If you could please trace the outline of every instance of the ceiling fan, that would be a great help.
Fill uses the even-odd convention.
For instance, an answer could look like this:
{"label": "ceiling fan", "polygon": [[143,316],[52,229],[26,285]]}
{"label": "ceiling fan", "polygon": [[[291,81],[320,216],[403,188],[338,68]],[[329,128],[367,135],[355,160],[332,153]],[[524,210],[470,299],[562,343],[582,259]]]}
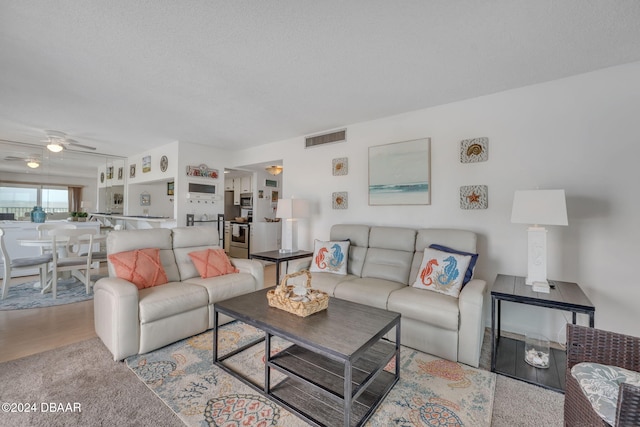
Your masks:
{"label": "ceiling fan", "polygon": [[67,137],[67,135],[63,132],[51,130],[44,131],[47,135],[47,139],[41,141],[47,143],[47,149],[53,152],[59,152],[66,148],[79,148],[89,150],[95,150],[97,148],[81,144],[74,140]]}
{"label": "ceiling fan", "polygon": [[27,166],[33,169],[37,168],[39,167],[41,163],[41,159],[39,156],[35,155],[32,155],[24,157],[12,156],[6,156],[3,160],[10,161],[22,161],[26,162]]}

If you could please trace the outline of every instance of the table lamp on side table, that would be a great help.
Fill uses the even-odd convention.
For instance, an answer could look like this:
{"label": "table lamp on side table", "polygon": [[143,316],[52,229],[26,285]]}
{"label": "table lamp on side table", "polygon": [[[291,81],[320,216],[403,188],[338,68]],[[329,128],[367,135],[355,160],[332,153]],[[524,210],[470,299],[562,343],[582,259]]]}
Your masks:
{"label": "table lamp on side table", "polygon": [[536,291],[548,292],[547,269],[547,230],[542,225],[568,225],[565,194],[565,190],[526,190],[515,192],[512,210],[511,223],[535,224],[528,227],[528,271],[525,284],[541,287]]}
{"label": "table lamp on side table", "polygon": [[296,252],[298,249],[297,225],[298,227],[297,219],[306,217],[308,214],[308,206],[306,200],[293,198],[289,199],[278,199],[276,217],[284,219],[284,223],[282,227],[282,242],[280,252],[285,253]]}

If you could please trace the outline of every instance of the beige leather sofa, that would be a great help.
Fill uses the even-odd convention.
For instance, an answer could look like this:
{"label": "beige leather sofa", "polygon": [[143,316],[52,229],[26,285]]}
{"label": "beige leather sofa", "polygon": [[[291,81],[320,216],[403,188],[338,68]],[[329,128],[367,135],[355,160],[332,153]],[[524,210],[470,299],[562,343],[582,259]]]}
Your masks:
{"label": "beige leather sofa", "polygon": [[[116,277],[113,265],[109,262],[109,277],[98,280],[94,287],[94,313],[96,333],[112,353],[116,361],[132,355],[145,353],[213,328],[213,303],[264,288],[264,269],[260,262],[244,259],[231,259],[232,264],[241,272],[204,279],[201,278],[188,254],[195,251],[218,247],[218,233],[216,227],[184,227],[171,229],[122,230],[110,232],[107,238],[107,250],[108,254],[147,248],[159,248],[161,260],[169,281],[165,284],[140,290],[132,283]],[[231,319],[220,316],[221,323],[226,323]]]}
{"label": "beige leather sofa", "polygon": [[[487,287],[484,280],[473,279],[464,286],[458,298],[439,293],[412,287],[417,275],[423,256],[423,250],[433,244],[437,244],[461,251],[476,253],[477,235],[470,231],[447,229],[417,229],[361,225],[334,225],[330,232],[330,241],[350,240],[347,276],[324,272],[312,274],[312,287],[327,292],[331,296],[401,313],[401,344],[447,359],[478,367],[484,333],[483,314],[483,303]],[[291,266],[294,271],[309,267],[310,263],[308,259]],[[387,338],[394,340],[396,335],[394,331]]]}

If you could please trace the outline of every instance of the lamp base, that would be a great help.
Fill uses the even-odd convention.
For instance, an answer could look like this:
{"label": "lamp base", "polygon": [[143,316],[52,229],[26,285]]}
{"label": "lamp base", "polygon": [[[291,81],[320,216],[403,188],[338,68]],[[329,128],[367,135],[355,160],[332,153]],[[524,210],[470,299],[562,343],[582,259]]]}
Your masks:
{"label": "lamp base", "polygon": [[547,230],[543,227],[535,227],[533,226],[528,228],[528,272],[525,283],[530,286],[535,282],[542,282],[547,283]]}

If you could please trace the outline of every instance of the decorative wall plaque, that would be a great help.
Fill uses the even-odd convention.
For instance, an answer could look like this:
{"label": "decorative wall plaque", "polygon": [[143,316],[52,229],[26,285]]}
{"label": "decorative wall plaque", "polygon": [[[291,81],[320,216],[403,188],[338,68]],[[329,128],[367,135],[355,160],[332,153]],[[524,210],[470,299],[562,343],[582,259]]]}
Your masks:
{"label": "decorative wall plaque", "polygon": [[219,175],[218,170],[210,168],[204,164],[196,166],[186,166],[186,175],[196,177],[204,177],[208,178],[217,179]]}
{"label": "decorative wall plaque", "polygon": [[334,176],[340,176],[347,175],[348,173],[348,158],[344,157],[342,158],[336,158],[332,160],[332,172]]}
{"label": "decorative wall plaque", "polygon": [[335,192],[333,193],[332,194],[332,205],[333,209],[347,209],[348,207],[348,192]]}
{"label": "decorative wall plaque", "polygon": [[487,209],[488,205],[488,187],[485,185],[474,185],[470,186],[460,186],[460,209]]}
{"label": "decorative wall plaque", "polygon": [[167,156],[163,155],[160,160],[160,168],[161,172],[166,172],[166,171],[168,167],[168,160]]}
{"label": "decorative wall plaque", "polygon": [[468,163],[483,162],[488,160],[488,138],[482,137],[478,138],[463,140],[461,142],[461,146],[460,159],[462,163]]}

